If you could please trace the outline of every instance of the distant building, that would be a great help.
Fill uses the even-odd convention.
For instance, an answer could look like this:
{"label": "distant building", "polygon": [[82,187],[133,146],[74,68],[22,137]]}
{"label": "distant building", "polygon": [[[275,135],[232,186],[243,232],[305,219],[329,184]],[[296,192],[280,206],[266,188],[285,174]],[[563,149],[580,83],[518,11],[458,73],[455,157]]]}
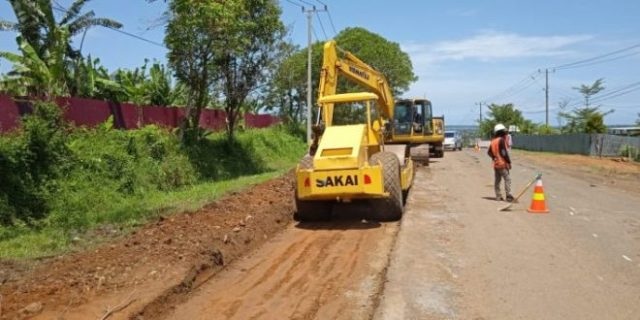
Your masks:
{"label": "distant building", "polygon": [[640,126],[636,126],[634,127],[621,127],[609,128],[607,129],[607,133],[615,135],[628,136],[640,136]]}

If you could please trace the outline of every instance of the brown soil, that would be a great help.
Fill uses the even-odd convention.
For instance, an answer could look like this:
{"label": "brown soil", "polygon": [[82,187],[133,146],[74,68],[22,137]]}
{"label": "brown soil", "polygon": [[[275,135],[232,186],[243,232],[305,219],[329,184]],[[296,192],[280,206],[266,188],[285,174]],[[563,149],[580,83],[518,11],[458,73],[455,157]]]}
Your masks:
{"label": "brown soil", "polygon": [[521,163],[528,163],[542,168],[559,170],[570,175],[587,181],[594,186],[601,185],[605,185],[632,192],[640,192],[638,188],[638,181],[640,181],[640,163],[636,162],[629,162],[626,158],[616,157],[603,158],[578,155],[557,154],[519,151],[512,152],[516,158],[514,162],[517,167]]}
{"label": "brown soil", "polygon": [[33,317],[49,319],[53,318],[76,319],[99,318],[110,310],[123,309],[118,315],[138,313],[149,319],[162,310],[163,304],[179,302],[185,293],[238,257],[258,247],[290,223],[294,207],[291,174],[252,187],[241,193],[232,193],[196,212],[179,214],[160,218],[121,238],[84,252],[71,253],[41,261],[22,263],[6,261],[0,263],[0,319],[17,319]]}

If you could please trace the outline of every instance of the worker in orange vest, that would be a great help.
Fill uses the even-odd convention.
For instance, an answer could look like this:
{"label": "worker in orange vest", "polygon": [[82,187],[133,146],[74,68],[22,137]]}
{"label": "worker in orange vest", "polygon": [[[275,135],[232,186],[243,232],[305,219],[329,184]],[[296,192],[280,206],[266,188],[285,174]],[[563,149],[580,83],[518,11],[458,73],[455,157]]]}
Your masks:
{"label": "worker in orange vest", "polygon": [[511,194],[511,181],[509,173],[511,166],[511,160],[508,152],[506,140],[507,131],[505,126],[499,123],[494,126],[494,137],[491,142],[489,149],[487,153],[493,160],[494,173],[495,177],[494,184],[494,188],[496,196],[496,200],[503,201],[500,185],[502,179],[504,179],[505,188],[507,201],[512,202],[514,198]]}

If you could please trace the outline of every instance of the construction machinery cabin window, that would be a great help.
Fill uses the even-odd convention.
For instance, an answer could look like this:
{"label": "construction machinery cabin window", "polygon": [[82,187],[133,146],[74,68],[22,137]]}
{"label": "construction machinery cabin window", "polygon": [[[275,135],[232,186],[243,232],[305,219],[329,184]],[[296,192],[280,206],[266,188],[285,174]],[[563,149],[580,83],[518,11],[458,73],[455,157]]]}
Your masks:
{"label": "construction machinery cabin window", "polygon": [[[337,103],[334,105],[333,120],[333,125],[341,125],[362,124],[367,123],[367,114],[366,101],[359,101],[357,102],[341,103]],[[371,116],[372,120],[377,118],[377,111],[375,107],[375,103],[371,101]]]}
{"label": "construction machinery cabin window", "polygon": [[396,134],[409,134],[414,133],[423,134],[427,134],[431,133],[431,127],[430,122],[431,116],[431,105],[427,103],[415,103],[411,101],[402,101],[396,103],[394,110],[394,130]]}

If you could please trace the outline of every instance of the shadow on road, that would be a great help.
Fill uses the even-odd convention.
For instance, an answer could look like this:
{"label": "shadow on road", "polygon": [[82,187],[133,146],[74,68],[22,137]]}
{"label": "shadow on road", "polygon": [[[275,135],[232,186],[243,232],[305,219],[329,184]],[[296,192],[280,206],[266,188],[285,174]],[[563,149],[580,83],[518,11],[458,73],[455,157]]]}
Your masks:
{"label": "shadow on road", "polygon": [[361,230],[378,228],[382,225],[378,222],[365,220],[343,219],[333,217],[330,221],[316,222],[299,222],[294,227],[307,230]]}
{"label": "shadow on road", "polygon": [[301,222],[296,225],[297,228],[319,230],[317,229],[328,230],[369,229],[381,227],[380,223],[374,220],[371,216],[372,209],[368,201],[355,201],[350,203],[334,203],[330,220],[319,222]]}
{"label": "shadow on road", "polygon": [[482,199],[494,201],[496,201],[496,198],[494,197],[482,197]]}

